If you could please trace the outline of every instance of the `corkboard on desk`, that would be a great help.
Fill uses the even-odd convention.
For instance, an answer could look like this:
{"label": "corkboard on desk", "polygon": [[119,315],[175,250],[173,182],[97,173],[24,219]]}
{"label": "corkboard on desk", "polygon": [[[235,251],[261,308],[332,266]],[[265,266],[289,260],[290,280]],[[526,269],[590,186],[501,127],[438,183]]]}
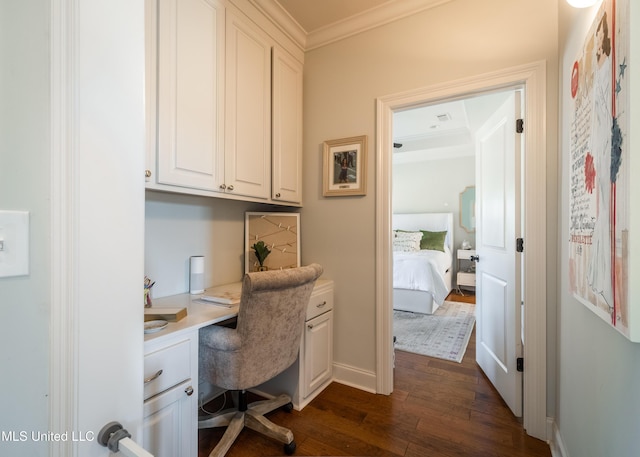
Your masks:
{"label": "corkboard on desk", "polygon": [[267,257],[264,264],[269,270],[300,267],[300,214],[298,213],[247,212],[245,219],[245,272],[254,272],[259,264],[251,246],[262,240],[269,248],[271,252]]}

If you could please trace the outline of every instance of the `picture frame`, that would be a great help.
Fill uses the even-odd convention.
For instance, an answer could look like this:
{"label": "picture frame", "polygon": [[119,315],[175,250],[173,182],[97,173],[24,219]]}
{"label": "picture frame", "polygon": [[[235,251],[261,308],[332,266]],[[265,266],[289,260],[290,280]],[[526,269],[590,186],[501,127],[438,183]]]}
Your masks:
{"label": "picture frame", "polygon": [[323,145],[323,196],[327,197],[338,196],[357,196],[366,195],[367,138],[367,136],[363,135],[341,139],[325,141]]}
{"label": "picture frame", "polygon": [[[299,267],[301,262],[300,249],[300,214],[283,212],[245,212],[245,273],[257,271],[276,270]],[[262,240],[270,251],[266,258],[261,266],[252,246]]]}

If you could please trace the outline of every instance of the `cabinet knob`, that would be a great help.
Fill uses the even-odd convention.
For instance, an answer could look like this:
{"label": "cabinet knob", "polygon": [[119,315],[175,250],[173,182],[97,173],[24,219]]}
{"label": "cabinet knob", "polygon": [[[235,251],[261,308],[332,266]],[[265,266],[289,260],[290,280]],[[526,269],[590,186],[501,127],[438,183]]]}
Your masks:
{"label": "cabinet knob", "polygon": [[152,174],[151,170],[147,169],[145,171],[145,178],[149,178],[153,175]]}
{"label": "cabinet knob", "polygon": [[229,185],[228,187],[227,185],[227,190],[232,191],[234,190],[234,186],[233,185]]}
{"label": "cabinet knob", "polygon": [[324,301],[323,302],[316,305],[317,308],[320,308],[324,307],[327,303],[328,302]]}
{"label": "cabinet knob", "polygon": [[275,196],[276,198],[280,198],[281,196],[281,194],[280,193],[276,193]]}
{"label": "cabinet knob", "polygon": [[222,184],[218,187],[223,190],[227,189],[226,188],[226,185],[225,184]]}
{"label": "cabinet knob", "polygon": [[144,379],[144,384],[147,384],[156,379],[163,373],[163,371],[162,369],[153,375],[149,377]]}
{"label": "cabinet knob", "polygon": [[307,325],[308,329],[313,329],[314,327],[314,325],[313,324],[309,324]]}
{"label": "cabinet knob", "polygon": [[185,390],[185,394],[186,392],[187,396],[189,396],[193,395],[194,391],[193,387],[192,386],[188,386]]}

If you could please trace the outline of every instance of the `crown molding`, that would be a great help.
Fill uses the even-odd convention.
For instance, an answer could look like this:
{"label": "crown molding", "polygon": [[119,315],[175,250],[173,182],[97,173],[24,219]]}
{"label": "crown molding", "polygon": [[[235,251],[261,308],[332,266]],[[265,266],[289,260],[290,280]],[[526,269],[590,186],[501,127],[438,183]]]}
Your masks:
{"label": "crown molding", "polygon": [[307,33],[289,13],[275,0],[250,0],[248,1],[269,18],[273,24],[299,46],[302,51],[306,51]]}
{"label": "crown molding", "polygon": [[392,22],[403,18],[441,5],[449,2],[453,0],[400,0],[398,1],[390,1],[379,6],[310,32],[307,36],[305,51],[312,50],[366,31]]}
{"label": "crown molding", "polygon": [[277,0],[250,0],[248,1],[265,14],[273,23],[277,27],[288,36],[304,51],[312,50],[403,18],[434,7],[447,3],[453,0],[402,0],[390,1],[379,6],[339,21],[308,33],[300,25],[280,4]]}

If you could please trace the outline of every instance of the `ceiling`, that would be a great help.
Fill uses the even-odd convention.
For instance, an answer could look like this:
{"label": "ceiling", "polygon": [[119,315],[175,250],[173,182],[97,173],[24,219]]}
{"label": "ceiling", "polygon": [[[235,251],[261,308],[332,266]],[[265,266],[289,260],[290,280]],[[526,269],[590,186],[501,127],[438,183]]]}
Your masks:
{"label": "ceiling", "polygon": [[[393,121],[393,137],[395,143],[401,143],[403,147],[394,149],[394,163],[409,163],[419,161],[474,155],[474,133],[491,114],[505,101],[506,92],[475,96],[465,99],[411,109],[395,113]],[[395,14],[401,16],[410,11],[415,11],[443,3],[443,0],[414,0],[409,7],[406,0],[276,0],[304,30],[309,37],[321,31],[343,25],[347,22],[379,14],[384,9],[384,14]],[[400,9],[404,3],[408,10]],[[375,21],[370,24],[375,27]]]}
{"label": "ceiling", "polygon": [[399,0],[277,0],[280,4],[298,23],[308,34],[322,28],[340,21],[360,14],[366,11],[374,9],[378,6],[385,3],[393,3]]}
{"label": "ceiling", "polygon": [[504,91],[483,95],[474,96],[464,99],[420,107],[394,113],[393,118],[393,141],[403,146],[399,148],[394,148],[393,162],[397,164],[402,163],[458,157],[475,155],[475,142],[474,137],[476,132],[488,118],[506,99],[510,91]]}

